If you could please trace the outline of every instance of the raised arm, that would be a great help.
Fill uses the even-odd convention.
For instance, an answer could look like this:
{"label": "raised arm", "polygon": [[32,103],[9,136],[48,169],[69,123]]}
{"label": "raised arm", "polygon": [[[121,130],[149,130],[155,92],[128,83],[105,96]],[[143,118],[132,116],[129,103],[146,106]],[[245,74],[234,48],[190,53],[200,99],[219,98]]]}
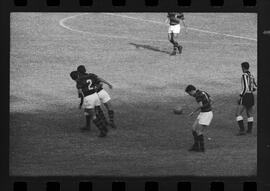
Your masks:
{"label": "raised arm", "polygon": [[107,84],[110,89],[114,88],[113,87],[111,84],[102,78],[100,77],[98,77],[98,80],[103,83]]}

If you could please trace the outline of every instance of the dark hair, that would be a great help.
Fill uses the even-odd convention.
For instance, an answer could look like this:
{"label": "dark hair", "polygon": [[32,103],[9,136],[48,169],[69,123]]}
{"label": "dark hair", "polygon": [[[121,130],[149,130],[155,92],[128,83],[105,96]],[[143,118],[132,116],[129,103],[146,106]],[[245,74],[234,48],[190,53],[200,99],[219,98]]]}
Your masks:
{"label": "dark hair", "polygon": [[73,71],[70,73],[70,77],[74,80],[77,80],[78,76],[78,71]]}
{"label": "dark hair", "polygon": [[249,63],[247,62],[243,62],[242,64],[241,62],[241,67],[245,69],[249,69]]}
{"label": "dark hair", "polygon": [[189,93],[190,92],[193,90],[196,90],[195,86],[191,85],[188,85],[185,90],[185,92]]}
{"label": "dark hair", "polygon": [[84,65],[80,65],[77,67],[77,71],[82,74],[86,73],[86,69]]}

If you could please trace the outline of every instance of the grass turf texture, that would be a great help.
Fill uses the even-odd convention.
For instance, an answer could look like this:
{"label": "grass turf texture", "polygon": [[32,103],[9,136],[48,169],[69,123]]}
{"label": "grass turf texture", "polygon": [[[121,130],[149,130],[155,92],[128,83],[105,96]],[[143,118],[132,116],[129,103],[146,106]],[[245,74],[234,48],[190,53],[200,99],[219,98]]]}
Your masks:
{"label": "grass turf texture", "polygon": [[[66,21],[65,24],[74,29],[92,33],[80,33],[68,30],[58,25],[61,19],[76,14],[70,13],[12,13],[11,18],[10,86],[10,174],[19,176],[68,175],[81,175],[150,176],[192,175],[201,176],[221,176],[256,175],[257,158],[256,113],[253,135],[235,137],[238,130],[234,114],[239,93],[241,72],[240,63],[246,61],[251,62],[251,71],[256,77],[257,53],[256,42],[244,39],[240,39],[189,30],[187,34],[182,33],[181,38],[184,49],[182,55],[168,56],[173,46],[167,41],[167,26],[103,14],[86,14]],[[84,64],[89,72],[95,73],[114,84],[114,90],[108,90],[112,98],[118,130],[110,130],[107,138],[97,138],[98,132],[94,124],[91,132],[82,132],[78,129],[85,124],[83,112],[77,109],[79,102],[74,83],[68,74],[80,64]],[[201,29],[248,37],[256,39],[257,27],[255,14],[200,14],[189,13],[185,15],[187,24]],[[205,133],[206,153],[191,153],[187,151],[192,143],[191,126],[197,115],[190,117],[186,116],[197,106],[194,99],[183,92],[187,84],[193,84],[211,95],[215,101],[214,110],[214,118],[211,125]],[[163,22],[167,13],[121,13],[124,15]],[[176,105],[184,105],[185,115],[175,115],[171,112]],[[126,36],[122,39],[111,38],[101,35]]]}

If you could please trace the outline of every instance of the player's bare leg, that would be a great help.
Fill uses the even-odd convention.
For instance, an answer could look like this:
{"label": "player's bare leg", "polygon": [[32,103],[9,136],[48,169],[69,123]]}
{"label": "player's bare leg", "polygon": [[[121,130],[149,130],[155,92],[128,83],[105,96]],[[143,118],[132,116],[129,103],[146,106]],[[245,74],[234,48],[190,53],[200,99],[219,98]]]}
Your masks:
{"label": "player's bare leg", "polygon": [[169,41],[173,44],[173,52],[169,55],[176,55],[176,51],[178,50],[180,55],[182,52],[182,45],[181,47],[177,41],[176,41],[178,34],[176,33],[168,33],[168,37]]}
{"label": "player's bare leg", "polygon": [[238,134],[236,135],[239,136],[247,134],[245,132],[245,130],[244,123],[242,114],[245,109],[246,108],[242,105],[238,105],[236,112],[236,120],[238,124],[239,128],[240,129]]}
{"label": "player's bare leg", "polygon": [[109,121],[110,121],[110,125],[112,128],[116,128],[116,126],[114,122],[114,110],[112,109],[112,105],[110,101],[109,101],[105,103],[104,104],[104,105],[108,111]]}
{"label": "player's bare leg", "polygon": [[189,150],[190,151],[197,151],[199,150],[199,146],[198,135],[196,130],[198,123],[198,119],[196,119],[192,126],[192,133],[194,140],[194,144],[192,146]]}
{"label": "player's bare leg", "polygon": [[177,39],[179,34],[177,33],[173,33],[173,38],[175,42],[175,44],[174,44],[178,50],[179,54],[183,53],[182,52],[183,47],[175,40]]}
{"label": "player's bare leg", "polygon": [[247,127],[248,125],[247,132],[245,132],[249,134],[252,133],[253,123],[254,119],[253,118],[253,107],[249,107],[251,108],[246,108],[247,118],[248,116],[247,121]]}
{"label": "player's bare leg", "polygon": [[168,33],[168,39],[173,45],[173,50],[170,55],[172,55],[170,56],[176,55],[176,49],[174,45],[174,38],[173,33]]}

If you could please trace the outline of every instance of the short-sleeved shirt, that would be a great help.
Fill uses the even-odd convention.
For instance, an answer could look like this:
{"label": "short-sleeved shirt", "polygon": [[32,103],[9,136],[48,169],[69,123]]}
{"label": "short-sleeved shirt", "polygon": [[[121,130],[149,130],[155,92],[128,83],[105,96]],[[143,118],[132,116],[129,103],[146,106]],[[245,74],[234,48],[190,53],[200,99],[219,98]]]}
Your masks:
{"label": "short-sleeved shirt", "polygon": [[195,98],[198,103],[201,102],[202,102],[201,112],[208,112],[212,110],[210,96],[207,92],[199,90],[197,90],[195,94]]}
{"label": "short-sleeved shirt", "polygon": [[257,86],[257,84],[256,84],[254,76],[248,71],[242,74],[241,83],[242,87],[242,91],[241,91],[240,95],[242,98],[244,94],[248,93],[252,93],[256,90]]}
{"label": "short-sleeved shirt", "polygon": [[184,18],[184,17],[183,13],[171,12],[169,12],[167,16],[169,18],[170,24],[171,25],[175,25],[180,24],[180,20],[183,20]]}
{"label": "short-sleeved shirt", "polygon": [[90,74],[85,73],[87,74],[80,75],[77,81],[77,85],[76,83],[77,89],[81,89],[84,97],[92,94],[96,92],[96,86],[99,82],[97,75],[89,73]]}

